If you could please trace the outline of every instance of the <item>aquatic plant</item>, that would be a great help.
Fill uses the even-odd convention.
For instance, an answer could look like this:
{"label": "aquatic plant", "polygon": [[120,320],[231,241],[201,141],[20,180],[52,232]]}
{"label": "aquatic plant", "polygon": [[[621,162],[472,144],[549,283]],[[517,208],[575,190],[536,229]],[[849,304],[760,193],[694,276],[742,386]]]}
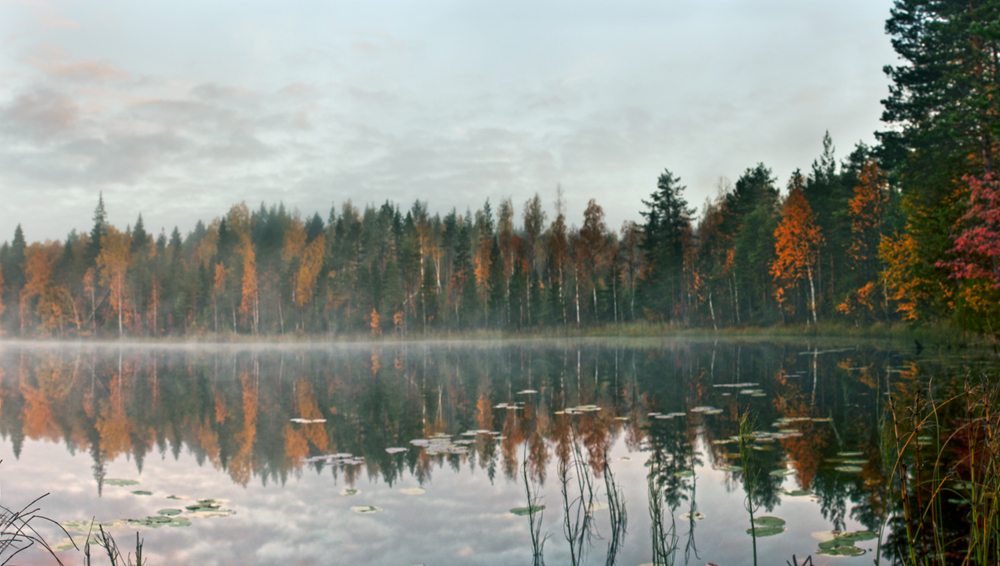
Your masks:
{"label": "aquatic plant", "polygon": [[606,557],[606,566],[613,566],[615,562],[623,541],[627,532],[627,514],[623,489],[617,482],[611,470],[609,458],[605,452],[603,474],[610,518],[611,530]]}
{"label": "aquatic plant", "polygon": [[529,531],[531,536],[532,552],[532,566],[544,566],[544,545],[549,537],[548,533],[542,536],[541,529],[545,506],[541,504],[541,500],[537,488],[533,488],[533,482],[529,479],[528,464],[528,454],[527,443],[525,443],[524,455],[522,463],[522,476],[524,481],[528,506],[524,508],[512,509],[511,512],[517,515],[526,515],[529,519]]}
{"label": "aquatic plant", "polygon": [[37,522],[51,523],[65,531],[57,522],[38,513],[40,509],[34,506],[41,500],[49,494],[45,494],[33,500],[20,509],[14,510],[0,504],[0,559],[4,559],[0,565],[6,565],[18,554],[37,544],[45,550],[57,563],[63,564],[55,554],[53,549],[37,531],[34,526]]}
{"label": "aquatic plant", "polygon": [[[124,557],[111,534],[104,530],[103,526],[99,526],[99,532],[94,540],[94,544],[103,548],[109,559],[110,566],[142,566],[147,563],[143,561],[142,554],[143,542],[139,537],[139,532],[136,533],[135,563],[132,560],[132,555],[129,551]],[[84,566],[91,566],[91,537],[89,532],[84,547]]]}
{"label": "aquatic plant", "polygon": [[[910,400],[899,394],[893,396],[891,386],[880,440],[887,477],[887,497],[891,504],[882,528],[893,522],[894,557],[898,562],[913,566],[927,566],[956,564],[982,566],[1000,563],[1000,383],[982,373],[966,376],[962,393],[939,400],[935,397],[934,380],[913,389]],[[961,423],[949,432],[945,432],[944,422]],[[883,547],[880,542],[874,563],[878,564]]]}

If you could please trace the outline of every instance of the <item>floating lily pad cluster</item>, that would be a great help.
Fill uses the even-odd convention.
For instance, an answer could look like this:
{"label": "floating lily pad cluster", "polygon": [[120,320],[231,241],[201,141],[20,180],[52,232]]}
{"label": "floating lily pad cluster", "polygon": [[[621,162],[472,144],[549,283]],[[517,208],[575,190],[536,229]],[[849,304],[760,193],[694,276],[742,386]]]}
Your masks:
{"label": "floating lily pad cluster", "polygon": [[827,462],[835,464],[834,470],[844,473],[859,473],[864,470],[862,466],[869,463],[869,460],[860,456],[864,456],[864,452],[856,451],[843,451],[837,453],[837,457],[828,459]]}
{"label": "floating lily pad cluster", "polygon": [[107,478],[103,480],[103,484],[107,486],[128,486],[137,485],[139,482],[135,480],[128,479],[114,478]]}
{"label": "floating lily pad cluster", "polygon": [[563,410],[554,412],[555,415],[575,415],[592,412],[600,411],[601,407],[591,404],[569,407]]}
{"label": "floating lily pad cluster", "polygon": [[299,424],[313,424],[324,423],[328,420],[324,418],[313,419],[297,418],[293,418],[289,421]]}
{"label": "floating lily pad cluster", "polygon": [[220,517],[232,515],[235,511],[221,508],[222,503],[226,500],[210,499],[200,499],[193,505],[186,506],[189,515],[195,517]]}
{"label": "floating lily pad cluster", "polygon": [[310,463],[322,462],[326,466],[336,466],[359,465],[364,463],[364,456],[355,456],[349,453],[337,453],[333,454],[322,455],[306,458],[303,462]]}
{"label": "floating lily pad cluster", "polygon": [[[106,530],[120,527],[139,528],[182,527],[192,526],[191,518],[203,518],[222,517],[235,514],[234,510],[221,508],[226,499],[200,499],[184,509],[168,508],[161,509],[155,514],[140,519],[126,518],[113,521],[99,522],[88,520],[68,521],[60,524],[68,533],[84,533],[84,535],[67,538],[52,547],[56,550],[69,550],[75,547],[81,547],[87,543],[87,533],[90,533],[90,544],[101,546],[100,541],[93,534],[101,528]],[[114,479],[111,485],[124,486],[139,484],[134,480],[126,480]],[[181,500],[186,498],[170,494],[166,499]],[[150,491],[132,491],[138,495],[150,495]]]}
{"label": "floating lily pad cluster", "polygon": [[[411,445],[422,447],[425,453],[430,455],[447,454],[467,454],[469,450],[467,446],[476,442],[476,440],[467,438],[454,440],[452,435],[444,433],[437,433],[430,438],[418,439],[414,439],[410,441]],[[501,440],[504,438],[499,432],[482,430],[464,432],[462,436],[473,436],[496,440]]]}
{"label": "floating lily pad cluster", "polygon": [[786,530],[784,526],[787,523],[782,519],[771,516],[766,516],[762,517],[758,517],[753,520],[753,527],[746,530],[746,533],[761,537],[771,536],[779,534]]}
{"label": "floating lily pad cluster", "polygon": [[381,508],[374,506],[368,505],[363,506],[352,506],[351,509],[353,512],[361,514],[369,514],[378,512],[382,510]]}
{"label": "floating lily pad cluster", "polygon": [[686,416],[686,413],[680,412],[675,412],[664,414],[657,412],[650,412],[647,416],[660,420],[669,420],[674,418]]}
{"label": "floating lily pad cluster", "polygon": [[819,544],[818,554],[834,556],[858,556],[864,554],[866,551],[855,546],[855,543],[865,541],[876,539],[877,535],[867,530],[848,532],[838,534],[834,533],[834,537]]}
{"label": "floating lily pad cluster", "polygon": [[544,510],[547,506],[541,505],[522,507],[510,509],[509,513],[519,516],[525,516],[540,512]]}
{"label": "floating lily pad cluster", "polygon": [[714,415],[721,414],[724,410],[709,406],[700,406],[694,408],[689,411],[692,413],[702,413],[706,415]]}
{"label": "floating lily pad cluster", "polygon": [[492,408],[497,409],[516,410],[524,408],[524,402],[518,402],[508,403],[499,403]]}

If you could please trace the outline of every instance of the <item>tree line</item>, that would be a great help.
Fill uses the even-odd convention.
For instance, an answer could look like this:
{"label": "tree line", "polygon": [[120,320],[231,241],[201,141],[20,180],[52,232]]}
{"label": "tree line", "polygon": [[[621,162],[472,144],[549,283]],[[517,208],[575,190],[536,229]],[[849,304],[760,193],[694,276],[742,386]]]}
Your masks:
{"label": "tree line", "polygon": [[285,334],[410,334],[432,330],[559,328],[646,321],[715,328],[793,323],[951,320],[964,327],[987,332],[1000,313],[1000,183],[993,170],[999,152],[1000,0],[944,2],[897,0],[885,27],[902,62],[884,69],[891,81],[877,146],[858,145],[839,163],[829,134],[823,138],[823,151],[806,173],[794,171],[782,192],[771,170],[762,163],[747,169],[733,184],[721,179],[717,196],[707,201],[696,216],[678,176],[666,169],[640,212],[641,220],[610,228],[596,199],[589,202],[579,226],[565,216],[560,192],[550,217],[537,194],[519,207],[509,198],[471,210],[432,214],[423,200],[407,208],[390,202],[358,208],[347,202],[327,215],[304,217],[278,204],[251,209],[242,203],[185,235],[147,234],[141,216],[123,231],[108,223],[103,199],[99,199],[89,233],[70,232],[63,242],[28,242],[19,226],[0,250],[0,327],[9,336],[156,336],[206,333]]}

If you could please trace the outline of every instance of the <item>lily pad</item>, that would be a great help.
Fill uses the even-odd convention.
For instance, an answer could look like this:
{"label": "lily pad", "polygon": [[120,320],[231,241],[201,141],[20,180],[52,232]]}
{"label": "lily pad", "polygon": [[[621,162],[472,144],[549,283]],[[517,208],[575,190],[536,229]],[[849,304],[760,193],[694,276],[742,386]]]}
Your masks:
{"label": "lily pad", "polygon": [[781,533],[785,531],[785,527],[759,527],[761,526],[750,529],[746,529],[746,533],[755,535],[757,537],[762,537],[773,536]]}
{"label": "lily pad", "polygon": [[395,454],[407,451],[407,449],[402,447],[390,447],[385,449],[386,452],[390,454]]}
{"label": "lily pad", "polygon": [[366,514],[375,513],[382,510],[381,508],[369,505],[364,506],[352,506],[351,509],[354,512],[361,514]]}
{"label": "lily pad", "polygon": [[856,542],[872,540],[877,538],[876,534],[868,530],[863,530],[861,531],[847,532],[837,536],[835,540],[852,543]]}
{"label": "lily pad", "polygon": [[539,512],[544,510],[547,507],[543,505],[535,505],[537,506],[522,507],[510,509],[509,513],[519,516],[525,516]]}
{"label": "lily pad", "polygon": [[864,452],[856,451],[852,451],[850,452],[839,452],[838,451],[837,456],[850,458],[851,457],[859,457],[864,455]]}
{"label": "lily pad", "polygon": [[166,509],[162,509],[157,512],[159,515],[170,516],[180,515],[183,511],[179,509],[168,508]]}
{"label": "lily pad", "polygon": [[675,477],[684,478],[688,477],[692,477],[695,475],[694,471],[690,470],[680,470],[682,471],[675,472],[674,475]]}
{"label": "lily pad", "polygon": [[135,480],[128,479],[112,478],[108,478],[103,480],[103,485],[118,486],[126,486],[137,485],[139,482]]}
{"label": "lily pad", "polygon": [[147,496],[152,495],[152,492],[144,490],[137,490],[131,492],[132,494],[142,496]]}
{"label": "lily pad", "polygon": [[693,513],[685,513],[679,516],[680,519],[685,520],[692,519],[697,520],[701,520],[705,518],[705,515],[700,512],[696,511]]}
{"label": "lily pad", "polygon": [[786,521],[780,518],[771,516],[764,516],[762,517],[758,517],[753,520],[753,522],[756,526],[763,527],[780,527],[785,525]]}
{"label": "lily pad", "polygon": [[[87,542],[88,537],[85,535],[64,539],[58,543],[52,546],[53,550],[62,551],[77,549],[82,549]],[[90,535],[90,544],[93,546],[98,546],[103,547],[103,545],[97,537]]]}
{"label": "lily pad", "polygon": [[349,489],[343,489],[338,493],[342,496],[354,496],[359,494],[361,490],[351,488]]}
{"label": "lily pad", "polygon": [[788,496],[795,497],[809,496],[814,494],[809,490],[782,490],[781,493]]}
{"label": "lily pad", "polygon": [[210,510],[196,511],[188,513],[190,517],[205,518],[212,518],[229,516],[235,514],[235,510],[225,509],[212,509]]}
{"label": "lily pad", "polygon": [[859,473],[864,470],[862,467],[853,465],[841,465],[834,468],[837,471],[845,473]]}
{"label": "lily pad", "polygon": [[[820,548],[816,554],[832,556],[859,556],[865,554],[866,550],[855,547],[851,544],[835,544],[828,548],[823,548],[823,543],[821,543]],[[829,541],[835,543],[838,541]]]}
{"label": "lily pad", "polygon": [[126,519],[127,523],[132,526],[137,527],[157,528],[165,526],[180,527],[191,526],[190,520],[184,517],[171,517],[160,515],[146,517],[143,519]]}
{"label": "lily pad", "polygon": [[772,476],[785,476],[794,475],[798,472],[793,469],[784,468],[780,468],[774,470],[769,473]]}
{"label": "lily pad", "polygon": [[407,495],[422,495],[427,492],[425,489],[418,487],[408,488],[400,489],[400,493]]}

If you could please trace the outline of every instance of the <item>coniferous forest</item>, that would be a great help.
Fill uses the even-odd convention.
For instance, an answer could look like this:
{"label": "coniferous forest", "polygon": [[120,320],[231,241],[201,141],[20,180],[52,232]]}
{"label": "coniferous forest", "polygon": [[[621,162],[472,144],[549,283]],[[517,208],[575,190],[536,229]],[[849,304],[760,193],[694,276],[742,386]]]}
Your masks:
{"label": "coniferous forest", "polygon": [[947,1],[897,0],[885,27],[900,61],[884,68],[890,83],[876,146],[858,145],[840,159],[828,134],[823,139],[823,151],[809,167],[780,182],[764,162],[748,167],[734,183],[721,182],[717,196],[696,209],[675,170],[663,170],[634,222],[608,227],[600,203],[591,199],[582,218],[566,218],[560,196],[552,206],[537,195],[526,202],[486,202],[477,210],[431,213],[432,203],[335,206],[328,214],[299,215],[278,204],[235,205],[221,217],[199,221],[191,233],[148,234],[141,216],[125,228],[108,224],[104,199],[97,201],[90,232],[71,231],[63,241],[30,242],[19,226],[0,250],[0,327],[6,336],[45,337],[191,336],[204,333],[401,335],[473,329],[512,331],[650,321],[713,329],[836,321],[864,325],[880,321],[949,322],[975,331],[995,333],[1000,319],[1000,182],[993,168],[1000,155],[1000,0]]}

